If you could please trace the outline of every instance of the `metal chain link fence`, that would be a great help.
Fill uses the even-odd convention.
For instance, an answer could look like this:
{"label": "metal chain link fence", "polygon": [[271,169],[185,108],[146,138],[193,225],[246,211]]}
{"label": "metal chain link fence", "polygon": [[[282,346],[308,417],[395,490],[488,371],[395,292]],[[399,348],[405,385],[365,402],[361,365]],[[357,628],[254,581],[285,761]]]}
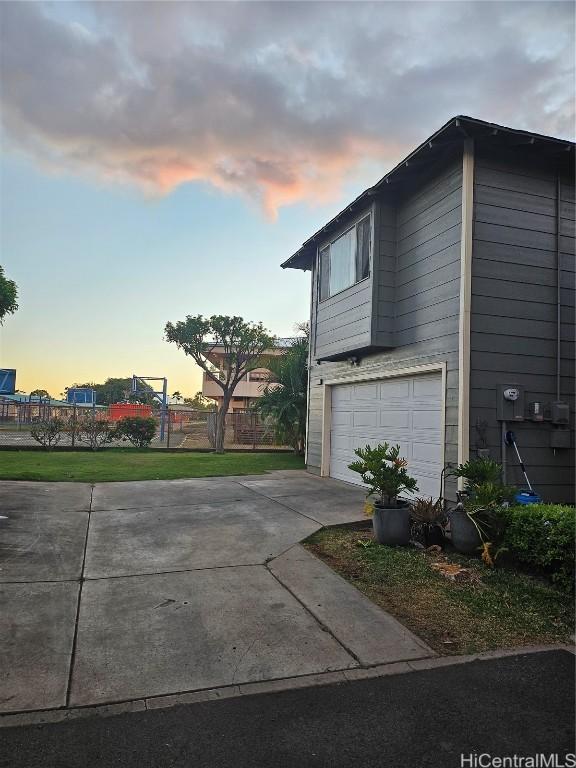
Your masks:
{"label": "metal chain link fence", "polygon": [[[49,401],[21,402],[0,398],[0,446],[17,448],[31,446],[84,448],[89,447],[125,447],[131,444],[114,436],[114,429],[119,421],[111,416],[111,409],[105,406],[55,405]],[[159,412],[152,412],[158,428],[150,447],[191,450],[210,450],[214,448],[216,411],[178,409],[169,409],[164,419],[164,440],[160,440],[161,428],[161,418]],[[242,450],[285,450],[290,447],[278,443],[275,437],[274,424],[251,410],[238,410],[226,415],[225,449]]]}

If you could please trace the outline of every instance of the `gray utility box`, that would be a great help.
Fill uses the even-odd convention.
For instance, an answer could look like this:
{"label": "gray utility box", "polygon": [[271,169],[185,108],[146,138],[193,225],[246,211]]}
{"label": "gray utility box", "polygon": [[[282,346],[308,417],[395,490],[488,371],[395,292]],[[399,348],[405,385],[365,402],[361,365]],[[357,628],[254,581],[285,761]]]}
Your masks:
{"label": "gray utility box", "polygon": [[502,421],[524,421],[524,390],[519,384],[511,383],[500,385],[497,394],[497,420]]}
{"label": "gray utility box", "polygon": [[569,449],[571,446],[571,429],[553,428],[550,437],[550,448],[555,449]]}
{"label": "gray utility box", "polygon": [[570,410],[569,403],[564,401],[553,401],[550,405],[550,414],[552,423],[558,425],[568,425],[570,420]]}

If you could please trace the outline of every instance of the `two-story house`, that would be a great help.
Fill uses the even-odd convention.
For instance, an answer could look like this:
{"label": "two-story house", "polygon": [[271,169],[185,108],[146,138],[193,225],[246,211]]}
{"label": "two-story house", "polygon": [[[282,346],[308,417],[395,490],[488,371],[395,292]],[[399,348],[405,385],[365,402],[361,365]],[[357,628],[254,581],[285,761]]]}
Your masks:
{"label": "two-story house", "polygon": [[[229,408],[230,413],[246,410],[251,407],[262,394],[265,386],[269,379],[269,370],[264,367],[259,367],[246,374],[236,387]],[[204,371],[202,382],[202,396],[214,401],[218,408],[223,400],[221,388]],[[226,355],[223,346],[215,345],[207,355],[207,359],[214,366],[214,370],[225,380],[226,376]],[[265,357],[272,357],[282,354],[295,340],[291,338],[279,338],[275,340],[274,347],[265,351]]]}
{"label": "two-story house", "polygon": [[348,469],[356,447],[386,441],[399,444],[423,495],[454,497],[455,484],[443,470],[481,452],[502,462],[507,483],[524,485],[516,455],[502,439],[512,429],[535,488],[546,501],[574,501],[574,210],[574,143],[505,127],[462,116],[453,118],[305,242],[282,266],[311,271],[312,288],[307,465],[309,471],[355,483],[360,479]]}

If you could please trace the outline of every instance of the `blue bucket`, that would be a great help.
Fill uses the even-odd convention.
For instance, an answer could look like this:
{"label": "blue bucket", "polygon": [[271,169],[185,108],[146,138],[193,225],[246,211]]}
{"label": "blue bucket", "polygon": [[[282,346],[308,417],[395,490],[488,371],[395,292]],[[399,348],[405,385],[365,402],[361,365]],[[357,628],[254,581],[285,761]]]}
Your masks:
{"label": "blue bucket", "polygon": [[542,498],[538,494],[533,491],[522,491],[517,493],[515,497],[515,502],[522,505],[535,504],[542,503]]}

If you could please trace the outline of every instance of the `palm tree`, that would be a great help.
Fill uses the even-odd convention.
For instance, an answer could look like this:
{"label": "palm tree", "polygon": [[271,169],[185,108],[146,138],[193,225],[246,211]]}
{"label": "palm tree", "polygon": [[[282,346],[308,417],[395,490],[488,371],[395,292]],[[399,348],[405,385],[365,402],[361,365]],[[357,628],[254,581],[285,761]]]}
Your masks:
{"label": "palm tree", "polygon": [[308,337],[297,338],[290,347],[281,355],[269,359],[266,364],[270,373],[262,395],[254,406],[257,411],[273,422],[276,438],[283,444],[291,445],[296,453],[303,454],[305,446],[307,402],[308,364]]}
{"label": "palm tree", "polygon": [[183,399],[182,395],[179,391],[175,391],[172,395],[171,397],[178,403],[179,402]]}

